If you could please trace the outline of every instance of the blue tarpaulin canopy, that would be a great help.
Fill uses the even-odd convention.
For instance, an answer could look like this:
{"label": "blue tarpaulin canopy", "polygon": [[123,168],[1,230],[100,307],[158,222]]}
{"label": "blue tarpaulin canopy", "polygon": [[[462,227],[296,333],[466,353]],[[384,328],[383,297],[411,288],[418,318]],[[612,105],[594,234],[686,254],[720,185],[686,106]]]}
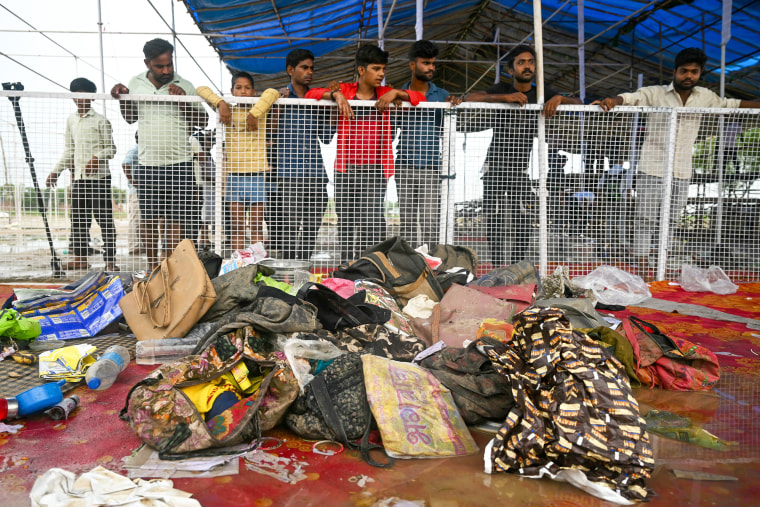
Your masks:
{"label": "blue tarpaulin canopy", "polygon": [[[386,80],[397,87],[409,79],[407,52],[409,44],[416,38],[417,0],[337,0],[330,3],[307,0],[184,0],[190,14],[229,68],[257,73],[257,87],[285,85],[285,54],[296,48],[308,48],[317,56],[315,83],[354,79],[353,58],[358,45],[364,41],[377,43],[382,34],[378,29],[378,2],[382,3],[384,46],[392,54]],[[584,10],[586,96],[592,98],[635,88],[637,75],[642,72],[645,85],[670,81],[675,54],[687,47],[702,47],[709,57],[707,85],[717,90],[721,57],[722,2],[718,0],[675,0],[655,1],[613,0],[586,0]],[[422,0],[423,38],[439,42],[440,50],[437,81],[454,93],[483,88],[495,82],[495,62],[521,40],[533,45],[533,2],[524,0],[476,1]],[[577,94],[580,87],[578,57],[578,1],[543,0],[542,7],[545,81],[562,92]],[[726,95],[744,98],[756,97],[760,78],[760,1],[754,0],[733,0],[731,38],[726,47]],[[506,74],[506,65],[501,65],[502,76]]]}

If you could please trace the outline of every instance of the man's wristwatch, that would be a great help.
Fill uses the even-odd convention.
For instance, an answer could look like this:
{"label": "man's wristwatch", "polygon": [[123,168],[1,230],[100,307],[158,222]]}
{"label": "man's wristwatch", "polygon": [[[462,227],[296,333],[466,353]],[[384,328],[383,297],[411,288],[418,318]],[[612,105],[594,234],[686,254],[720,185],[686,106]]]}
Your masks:
{"label": "man's wristwatch", "polygon": [[335,101],[335,100],[334,96],[336,92],[340,92],[340,90],[333,90],[332,92],[331,90],[330,96],[331,100]]}

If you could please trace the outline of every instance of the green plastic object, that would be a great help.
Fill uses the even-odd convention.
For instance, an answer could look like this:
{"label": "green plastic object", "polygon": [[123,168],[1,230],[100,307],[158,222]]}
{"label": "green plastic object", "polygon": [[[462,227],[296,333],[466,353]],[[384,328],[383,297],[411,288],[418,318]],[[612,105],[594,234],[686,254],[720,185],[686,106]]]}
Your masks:
{"label": "green plastic object", "polygon": [[37,338],[41,333],[41,328],[40,323],[36,320],[21,316],[16,310],[10,309],[5,309],[0,314],[0,336],[4,337],[8,337],[16,340],[31,341]]}

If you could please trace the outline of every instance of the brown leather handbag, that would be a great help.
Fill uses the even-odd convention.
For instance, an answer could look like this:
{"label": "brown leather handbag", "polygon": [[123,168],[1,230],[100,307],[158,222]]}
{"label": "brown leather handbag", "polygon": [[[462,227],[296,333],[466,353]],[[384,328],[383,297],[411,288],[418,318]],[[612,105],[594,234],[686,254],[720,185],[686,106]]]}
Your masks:
{"label": "brown leather handbag", "polygon": [[184,337],[213,304],[216,299],[216,293],[205,269],[198,257],[192,240],[182,240],[172,254],[161,262],[146,280],[136,282],[132,291],[121,299],[119,304],[129,327],[135,335],[138,341]]}

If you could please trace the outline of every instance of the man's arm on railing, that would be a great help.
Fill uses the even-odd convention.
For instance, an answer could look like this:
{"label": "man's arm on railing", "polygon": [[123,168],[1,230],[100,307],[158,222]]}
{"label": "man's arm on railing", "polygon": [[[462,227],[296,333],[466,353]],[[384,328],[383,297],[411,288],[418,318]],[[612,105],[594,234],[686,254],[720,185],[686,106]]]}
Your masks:
{"label": "man's arm on railing", "polygon": [[609,111],[613,108],[618,105],[623,105],[623,97],[619,96],[610,97],[595,101],[590,104],[593,105],[598,105],[605,111]]}
{"label": "man's arm on railing", "polygon": [[122,116],[127,123],[131,124],[137,121],[137,114],[132,101],[123,100],[119,99],[122,94],[129,94],[129,90],[124,84],[118,83],[112,87],[111,92],[112,97],[119,100],[120,106],[120,111]]}

